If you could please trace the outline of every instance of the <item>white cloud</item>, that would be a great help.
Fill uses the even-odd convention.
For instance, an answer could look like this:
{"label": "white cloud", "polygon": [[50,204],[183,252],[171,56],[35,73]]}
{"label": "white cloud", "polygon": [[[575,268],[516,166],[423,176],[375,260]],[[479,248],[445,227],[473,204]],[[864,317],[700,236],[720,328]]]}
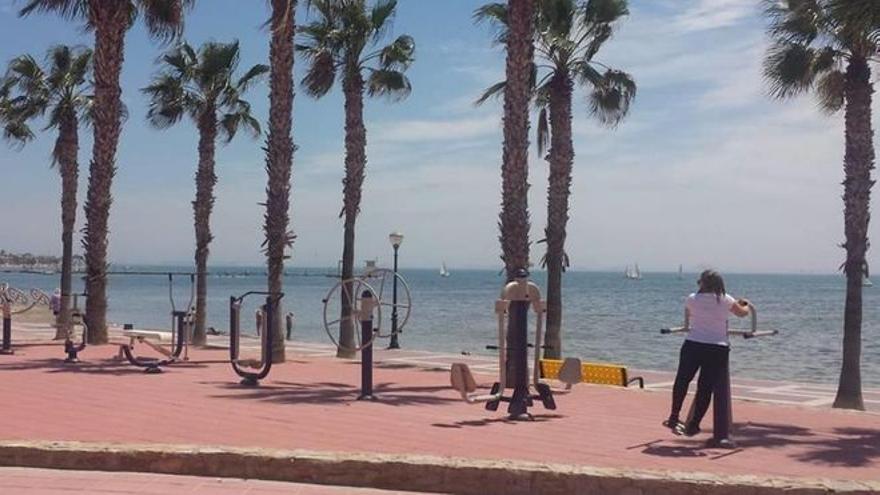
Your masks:
{"label": "white cloud", "polygon": [[686,32],[691,32],[709,30],[732,26],[759,11],[759,2],[755,0],[697,0],[686,11],[675,18],[674,23],[678,28]]}
{"label": "white cloud", "polygon": [[451,119],[438,119],[426,120],[418,119],[389,122],[377,122],[371,125],[369,133],[381,142],[410,143],[441,141],[459,141],[490,136],[500,132],[501,120],[500,116],[493,114],[480,116]]}

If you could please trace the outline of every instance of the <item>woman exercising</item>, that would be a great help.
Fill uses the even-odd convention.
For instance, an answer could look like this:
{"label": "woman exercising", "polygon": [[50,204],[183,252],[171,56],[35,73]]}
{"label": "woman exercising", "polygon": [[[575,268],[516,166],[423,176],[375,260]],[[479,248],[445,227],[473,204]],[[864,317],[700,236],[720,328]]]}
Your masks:
{"label": "woman exercising", "polygon": [[[720,274],[713,270],[707,270],[702,272],[698,281],[699,290],[686,299],[685,308],[688,333],[680,351],[679,363],[672,394],[672,405],[669,417],[663,424],[679,435],[693,436],[700,432],[700,423],[708,409],[711,399],[712,392],[723,371],[728,364],[729,354],[728,328],[727,320],[730,313],[742,318],[749,314],[748,301],[744,299],[737,300],[726,293],[724,282]],[[700,371],[696,395],[694,399],[694,413],[686,425],[680,422],[679,415],[690,384],[698,370]]]}

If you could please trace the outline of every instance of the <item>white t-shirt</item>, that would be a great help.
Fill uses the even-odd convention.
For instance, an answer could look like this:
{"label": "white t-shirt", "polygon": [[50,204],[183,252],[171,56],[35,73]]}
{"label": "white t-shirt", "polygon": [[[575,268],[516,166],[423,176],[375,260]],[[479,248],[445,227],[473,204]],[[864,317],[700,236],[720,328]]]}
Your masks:
{"label": "white t-shirt", "polygon": [[687,296],[686,307],[690,315],[689,323],[690,329],[686,338],[695,342],[718,345],[729,345],[728,336],[728,318],[731,307],[737,302],[732,296],[725,294],[719,298],[713,293],[697,293]]}

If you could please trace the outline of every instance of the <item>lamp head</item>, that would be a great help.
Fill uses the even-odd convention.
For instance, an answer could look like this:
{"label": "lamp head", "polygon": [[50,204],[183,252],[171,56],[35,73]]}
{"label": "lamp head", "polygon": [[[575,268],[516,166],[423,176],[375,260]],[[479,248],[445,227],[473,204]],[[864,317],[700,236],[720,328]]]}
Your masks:
{"label": "lamp head", "polygon": [[396,248],[402,244],[404,238],[403,234],[397,231],[393,231],[389,236],[389,240],[392,246]]}

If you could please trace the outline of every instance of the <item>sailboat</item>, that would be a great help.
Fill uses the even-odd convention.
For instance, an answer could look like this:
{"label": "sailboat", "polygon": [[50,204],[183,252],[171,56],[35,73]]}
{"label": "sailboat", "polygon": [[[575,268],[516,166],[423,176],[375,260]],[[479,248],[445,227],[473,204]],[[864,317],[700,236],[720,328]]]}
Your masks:
{"label": "sailboat", "polygon": [[628,265],[624,275],[626,279],[635,280],[641,280],[641,276],[638,264],[636,263],[632,269]]}
{"label": "sailboat", "polygon": [[442,261],[440,272],[439,271],[440,276],[445,278],[450,276],[450,274],[444,261],[443,263]]}
{"label": "sailboat", "polygon": [[873,287],[873,284],[870,279],[866,276],[863,279],[862,287]]}
{"label": "sailboat", "polygon": [[683,268],[681,264],[680,264],[678,268],[678,272],[677,279],[679,280],[683,280]]}

